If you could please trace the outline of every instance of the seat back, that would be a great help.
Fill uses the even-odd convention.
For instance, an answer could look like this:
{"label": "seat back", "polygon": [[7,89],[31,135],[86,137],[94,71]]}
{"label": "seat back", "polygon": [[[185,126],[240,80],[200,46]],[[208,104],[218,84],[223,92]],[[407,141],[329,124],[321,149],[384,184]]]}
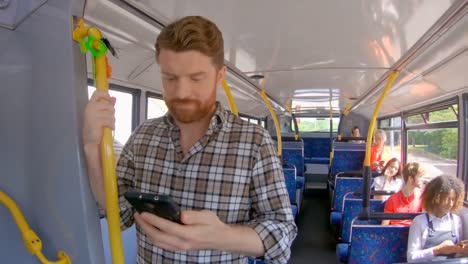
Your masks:
{"label": "seat back", "polygon": [[[362,198],[353,198],[349,199],[345,196],[343,203],[343,216],[341,230],[341,234],[340,238],[342,243],[350,243],[350,238],[351,228],[352,224],[369,225],[379,225],[381,221],[373,220],[357,220],[356,217],[358,217],[362,207]],[[385,201],[373,199],[370,200],[370,208],[371,212],[383,212],[385,204]]]}
{"label": "seat back", "polygon": [[409,227],[399,226],[364,225],[353,225],[352,227],[350,251],[349,256],[349,263],[353,264],[370,263],[383,263],[381,264],[400,262],[406,262],[407,242],[408,241]]}
{"label": "seat back", "polygon": [[304,157],[306,163],[321,164],[329,164],[330,148],[330,137],[303,137],[304,145]]}
{"label": "seat back", "polygon": [[362,169],[365,155],[365,144],[361,143],[341,142],[334,142],[333,157],[331,168],[330,177],[333,178],[335,177],[337,173],[347,171],[354,171]]}
{"label": "seat back", "polygon": [[343,199],[346,194],[349,193],[362,189],[362,178],[337,177],[335,180],[335,189],[333,194],[332,211],[337,212],[342,212],[343,210]]}
{"label": "seat back", "polygon": [[291,204],[294,204],[296,200],[296,167],[293,165],[288,164],[283,166],[283,171],[286,185],[290,200]]}
{"label": "seat back", "polygon": [[283,153],[283,163],[289,165],[294,165],[296,168],[296,175],[299,176],[303,176],[304,170],[304,145],[301,139],[297,141],[283,141],[282,145]]}

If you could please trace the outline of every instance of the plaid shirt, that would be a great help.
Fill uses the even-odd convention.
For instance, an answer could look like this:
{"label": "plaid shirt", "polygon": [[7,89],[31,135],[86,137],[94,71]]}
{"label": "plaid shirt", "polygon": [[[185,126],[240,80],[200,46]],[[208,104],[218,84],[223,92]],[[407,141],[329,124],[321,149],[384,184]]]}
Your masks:
{"label": "plaid shirt", "polygon": [[[135,130],[122,151],[117,167],[121,223],[123,228],[130,227],[134,222],[132,208],[122,195],[129,190],[171,195],[183,210],[197,210],[204,209],[214,211],[224,223],[250,226],[257,232],[263,242],[265,250],[264,260],[270,263],[286,263],[290,256],[290,246],[297,233],[284,180],[281,164],[276,154],[274,144],[267,131],[260,127],[244,121],[223,108],[218,103],[218,108],[205,135],[189,151],[184,157],[180,144],[180,131],[168,114],[163,117],[146,121]],[[143,231],[137,226],[138,256],[137,263],[247,263],[247,257],[236,253],[208,250],[171,252],[155,247]]]}

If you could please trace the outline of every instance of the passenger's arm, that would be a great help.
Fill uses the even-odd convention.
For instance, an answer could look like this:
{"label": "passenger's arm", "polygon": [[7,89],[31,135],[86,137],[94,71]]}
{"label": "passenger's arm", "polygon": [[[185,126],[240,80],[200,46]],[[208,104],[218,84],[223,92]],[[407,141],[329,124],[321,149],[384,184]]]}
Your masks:
{"label": "passenger's arm", "polygon": [[295,224],[285,183],[281,164],[276,154],[272,140],[268,136],[265,140],[259,150],[253,170],[251,189],[250,194],[252,202],[251,220],[248,225],[257,233],[261,240],[265,251],[264,258],[267,263],[287,263],[291,253],[290,248],[293,241],[297,234],[297,228]]}
{"label": "passenger's arm", "polygon": [[109,96],[108,92],[100,91],[95,91],[89,101],[85,109],[84,117],[83,138],[83,144],[84,152],[87,164],[88,175],[92,191],[96,200],[101,208],[105,209],[105,198],[102,175],[100,151],[99,148],[101,141],[103,127],[109,127],[113,129],[115,121],[114,116],[114,110],[115,98]]}
{"label": "passenger's arm", "polygon": [[424,230],[427,229],[427,224],[420,221],[426,221],[426,219],[421,217],[416,217],[410,227],[408,238],[408,245],[407,258],[408,262],[415,262],[427,260],[434,258],[435,254],[433,252],[433,248],[423,249],[424,245],[426,241]]}

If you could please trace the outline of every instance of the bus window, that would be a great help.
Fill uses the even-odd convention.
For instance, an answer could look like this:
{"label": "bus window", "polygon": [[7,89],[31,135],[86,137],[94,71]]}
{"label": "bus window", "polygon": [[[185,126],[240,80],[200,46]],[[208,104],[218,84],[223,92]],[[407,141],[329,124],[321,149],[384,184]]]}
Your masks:
{"label": "bus window", "polygon": [[[330,130],[330,118],[328,117],[324,118],[314,117],[296,117],[297,122],[299,131],[304,132],[329,132]],[[338,128],[339,120],[339,118],[334,118],[332,119],[333,123],[333,132],[337,132]],[[291,121],[291,127],[294,127],[293,121]]]}
{"label": "bus window", "polygon": [[393,158],[398,158],[400,161],[402,156],[401,153],[401,116],[391,118],[380,120],[380,128],[385,130],[387,138],[385,145],[384,151],[382,157],[383,160],[389,160]]}
{"label": "bus window", "polygon": [[385,130],[387,138],[385,145],[384,152],[382,155],[382,160],[389,160],[393,158],[397,158],[401,161],[401,130]]}
{"label": "bus window", "polygon": [[[109,92],[110,95],[116,98],[115,113],[116,122],[115,123],[114,138],[121,143],[125,144],[131,134],[132,130],[132,122],[133,100],[133,95],[130,93],[121,91],[117,91],[110,89]],[[95,91],[95,87],[91,86],[88,86],[88,97],[91,97],[92,93]]]}
{"label": "bus window", "polygon": [[147,119],[155,118],[163,116],[167,111],[168,109],[164,101],[164,100],[158,98],[152,97],[147,97],[147,114],[146,112]]}
{"label": "bus window", "polygon": [[414,130],[408,131],[407,157],[407,161],[414,161],[423,164],[426,169],[426,174],[427,180],[442,174],[445,173],[457,176],[458,137],[458,133],[457,128],[440,128],[438,129],[434,129]]}

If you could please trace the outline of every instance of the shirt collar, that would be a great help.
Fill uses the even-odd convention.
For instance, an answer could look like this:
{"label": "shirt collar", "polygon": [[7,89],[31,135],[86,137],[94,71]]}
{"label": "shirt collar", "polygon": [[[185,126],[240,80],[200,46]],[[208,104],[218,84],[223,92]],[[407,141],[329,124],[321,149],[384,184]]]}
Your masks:
{"label": "shirt collar", "polygon": [[449,221],[450,219],[449,217],[450,213],[448,213],[445,215],[441,217],[440,218],[436,216],[431,213],[429,213],[429,220],[432,221],[435,219],[439,221]]}

